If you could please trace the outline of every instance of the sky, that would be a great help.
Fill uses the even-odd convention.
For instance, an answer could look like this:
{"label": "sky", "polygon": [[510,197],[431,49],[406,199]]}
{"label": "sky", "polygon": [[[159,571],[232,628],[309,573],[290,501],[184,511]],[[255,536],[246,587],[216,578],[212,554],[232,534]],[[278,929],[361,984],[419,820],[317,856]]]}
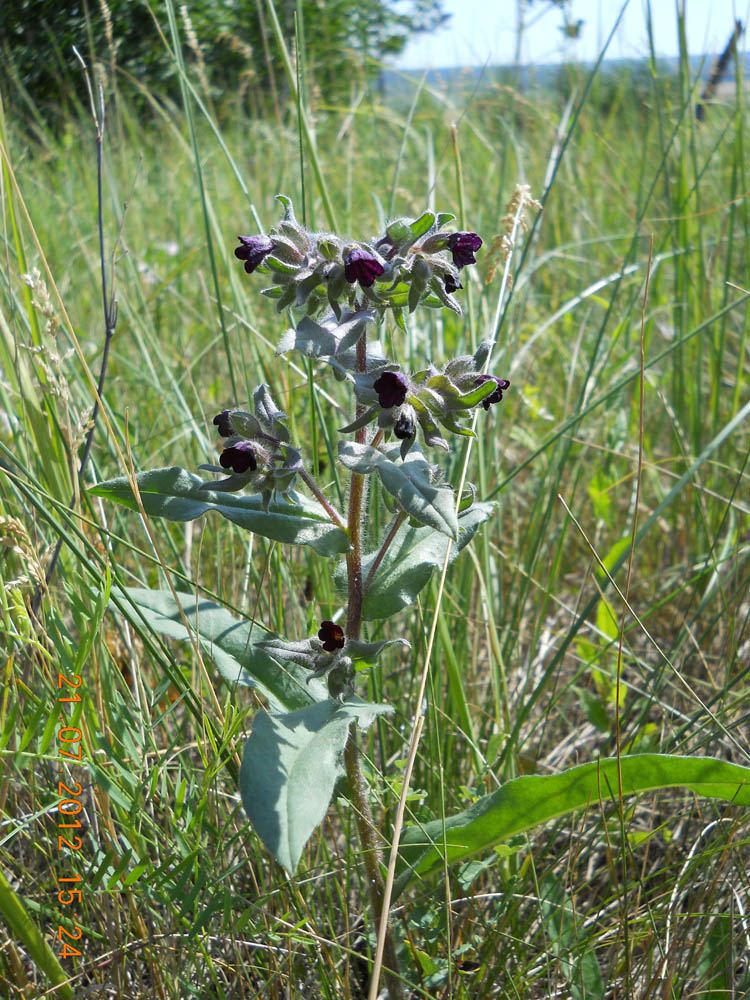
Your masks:
{"label": "sky", "polygon": [[[443,0],[443,9],[453,15],[448,27],[410,42],[395,64],[400,68],[444,68],[458,66],[499,65],[513,62],[516,42],[516,19],[517,3],[513,0]],[[560,28],[563,22],[561,11],[544,0],[526,4],[527,29],[524,34],[523,61],[528,64],[558,62],[566,58],[588,61],[596,60],[624,4],[615,0],[571,0],[570,16],[573,21],[583,20],[580,39],[566,44]],[[694,55],[719,52],[727,42],[737,16],[747,25],[750,0],[685,0],[688,51]],[[649,50],[643,0],[629,0],[620,25],[607,51],[607,58],[636,58],[645,56]],[[678,51],[675,0],[652,0],[651,5],[657,56],[676,56]],[[744,34],[740,46],[743,50],[748,42]]]}

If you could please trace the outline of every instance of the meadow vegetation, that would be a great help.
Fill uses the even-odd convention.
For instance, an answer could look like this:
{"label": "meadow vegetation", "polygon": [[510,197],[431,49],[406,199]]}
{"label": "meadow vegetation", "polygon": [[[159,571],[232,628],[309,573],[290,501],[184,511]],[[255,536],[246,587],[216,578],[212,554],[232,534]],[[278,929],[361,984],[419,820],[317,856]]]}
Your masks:
{"label": "meadow vegetation", "polygon": [[[427,717],[408,799],[409,817],[425,821],[454,814],[519,774],[552,774],[574,764],[640,751],[705,756],[748,765],[750,644],[750,353],[747,296],[750,244],[744,91],[695,120],[697,92],[684,51],[678,77],[599,82],[596,71],[570,69],[567,100],[554,91],[517,91],[488,72],[479,84],[432,91],[413,78],[405,107],[364,83],[335,105],[316,97],[314,76],[300,76],[300,98],[257,113],[257,102],[202,93],[196,73],[184,77],[182,102],[108,77],[103,158],[104,266],[118,313],[90,461],[79,484],[77,474],[104,343],[95,132],[89,108],[71,97],[69,117],[51,127],[18,90],[5,89],[0,123],[3,276],[0,286],[0,507],[3,688],[0,704],[2,824],[0,868],[28,919],[58,952],[59,875],[81,873],[82,957],[62,960],[71,993],[58,989],[5,924],[0,955],[0,994],[140,998],[361,997],[375,931],[362,907],[364,871],[349,801],[338,796],[293,881],[265,852],[243,813],[237,786],[238,755],[258,702],[250,690],[223,685],[209,657],[117,612],[116,587],[167,587],[209,598],[284,635],[307,636],[342,602],[328,569],[306,549],[277,546],[213,516],[182,525],[135,515],[87,493],[92,483],[137,470],[216,461],[212,416],[267,382],[334,499],[340,490],[334,457],[343,416],[320,400],[340,401],[340,387],[326,367],[273,355],[286,323],[250,282],[232,255],[238,234],[265,231],[277,220],[276,193],[290,195],[310,226],[327,227],[326,198],[345,234],[375,234],[388,218],[448,207],[486,242],[463,292],[464,315],[417,311],[405,334],[389,329],[388,350],[404,361],[469,353],[486,337],[498,336],[493,370],[512,379],[504,400],[481,420],[468,477],[500,507],[450,570],[442,599],[425,706],[414,701],[437,585],[368,638],[407,637],[412,651],[388,656],[368,675],[368,698],[396,705],[396,715],[379,718],[363,745],[385,843],[392,829],[411,726],[423,708]],[[746,809],[677,789],[618,800],[609,790],[601,799],[444,872],[410,883],[393,907],[407,988],[422,997],[739,998],[750,993],[750,818]],[[81,675],[83,697],[65,716],[82,730],[85,762],[68,772],[83,784],[82,847],[73,857],[58,850],[58,671]],[[514,250],[511,289],[493,330],[503,264],[498,243],[510,198],[520,182],[543,204]],[[60,535],[65,543],[48,588],[44,570]],[[450,481],[460,475],[461,449],[441,460]],[[314,139],[314,156],[299,125],[302,113]],[[21,918],[6,894],[5,921]]]}

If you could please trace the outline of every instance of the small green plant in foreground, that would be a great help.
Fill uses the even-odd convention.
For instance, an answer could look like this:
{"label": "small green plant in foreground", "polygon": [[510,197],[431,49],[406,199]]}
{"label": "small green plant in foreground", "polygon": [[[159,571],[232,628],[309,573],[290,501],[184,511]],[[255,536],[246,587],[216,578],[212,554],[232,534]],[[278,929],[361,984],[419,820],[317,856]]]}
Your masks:
{"label": "small green plant in foreground", "polygon": [[[212,509],[241,527],[279,543],[305,546],[336,565],[331,575],[346,600],[338,621],[320,614],[311,635],[283,636],[272,633],[260,622],[234,621],[222,607],[172,592],[130,591],[154,627],[175,636],[175,621],[211,653],[225,681],[255,688],[269,706],[258,713],[244,748],[239,780],[244,807],[264,845],[291,876],[296,872],[305,844],[323,819],[336,790],[349,799],[359,833],[373,919],[380,933],[371,983],[371,997],[377,992],[382,954],[390,997],[402,996],[399,945],[387,918],[391,901],[409,884],[563,813],[646,790],[679,785],[739,805],[750,806],[750,770],[712,758],[645,754],[595,761],[551,775],[518,777],[473,803],[467,811],[445,818],[434,803],[431,821],[397,828],[386,873],[379,827],[360,760],[357,736],[394,707],[361,699],[364,674],[382,657],[405,656],[410,643],[396,634],[369,642],[364,630],[414,603],[437,569],[445,569],[492,514],[494,505],[477,499],[471,484],[449,485],[431,458],[473,436],[478,414],[501,402],[509,380],[490,373],[493,342],[482,341],[473,354],[448,359],[425,358],[423,368],[409,371],[386,355],[381,341],[388,326],[395,345],[406,330],[406,316],[421,307],[460,311],[461,269],[472,264],[483,240],[475,233],[451,230],[452,214],[431,212],[390,222],[376,239],[360,243],[333,233],[310,232],[296,220],[290,199],[279,195],[285,216],[269,235],[242,236],[235,252],[247,271],[270,277],[262,293],[295,318],[278,343],[277,354],[294,351],[328,365],[349,393],[349,419],[340,429],[337,472],[348,481],[346,510],[335,508],[306,453],[310,442],[292,439],[286,416],[276,407],[271,386],[261,385],[254,391],[252,409],[227,408],[213,419],[224,444],[218,464],[200,467],[218,478],[207,481],[181,468],[162,468],[98,484],[93,492],[153,516],[187,522]],[[403,808],[408,790],[408,775],[401,792]]]}

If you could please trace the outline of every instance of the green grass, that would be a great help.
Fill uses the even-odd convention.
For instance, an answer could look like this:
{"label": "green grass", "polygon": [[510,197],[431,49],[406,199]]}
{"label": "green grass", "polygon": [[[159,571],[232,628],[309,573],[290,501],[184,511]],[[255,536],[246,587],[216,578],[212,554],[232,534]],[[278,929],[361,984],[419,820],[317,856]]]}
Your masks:
{"label": "green grass", "polygon": [[[330,206],[304,149],[307,224],[326,226],[332,210],[342,231],[367,238],[389,213],[417,215],[427,206],[456,211],[490,248],[517,182],[528,183],[545,208],[515,251],[513,289],[500,325],[494,371],[513,380],[504,402],[480,421],[468,477],[501,508],[448,575],[431,663],[426,724],[412,781],[411,815],[425,820],[454,813],[519,773],[546,773],[616,753],[618,645],[622,633],[619,744],[623,752],[697,753],[747,763],[750,753],[747,691],[750,664],[747,280],[750,244],[744,100],[711,108],[699,127],[687,74],[676,85],[656,74],[643,104],[625,80],[605,103],[580,73],[569,117],[555,94],[514,93],[499,84],[446,97],[421,89],[403,109],[370,92],[349,106],[305,108]],[[337,800],[292,883],[264,852],[240,808],[235,768],[256,704],[246,691],[229,691],[193,650],[133,629],[105,608],[109,584],[197,589],[291,637],[303,637],[341,603],[327,570],[304,549],[282,550],[214,519],[183,526],[152,521],[84,496],[68,511],[77,462],[103,342],[93,125],[83,111],[55,136],[26,112],[17,94],[5,94],[3,120],[0,453],[3,690],[0,702],[2,872],[55,953],[61,910],[78,914],[84,959],[62,959],[73,993],[142,998],[359,997],[363,954],[373,942],[355,826],[345,799]],[[342,420],[323,394],[344,399],[328,372],[274,358],[285,325],[231,255],[236,235],[274,224],[278,191],[301,200],[297,103],[289,102],[281,122],[252,120],[230,102],[210,121],[188,76],[184,107],[163,106],[154,93],[145,116],[132,113],[125,80],[109,110],[104,150],[105,234],[119,314],[92,457],[82,484],[165,464],[193,468],[216,455],[210,418],[266,380],[291,418],[293,440],[315,443],[332,498],[340,488],[330,458]],[[415,961],[403,967],[410,987],[424,997],[742,997],[750,989],[748,904],[750,819],[742,811],[677,791],[569,816],[449,874],[412,885],[395,906],[394,923]],[[369,678],[369,698],[394,702],[396,716],[379,722],[366,749],[385,841],[392,829],[436,588],[416,608],[370,631],[373,638],[402,635],[413,643],[410,657],[393,656]],[[464,318],[417,312],[407,336],[389,331],[393,352],[405,362],[460,354],[492,332],[500,275],[488,284],[489,252],[468,277]],[[67,715],[82,731],[86,762],[67,771],[84,785],[80,852],[57,850],[57,671],[82,677],[83,701]],[[4,927],[0,969],[1,995],[39,997],[52,982]],[[66,540],[37,624],[29,619],[30,598],[60,532]],[[77,910],[57,903],[58,877],[82,875],[83,898]],[[629,612],[597,566],[601,557],[624,592],[632,536]],[[462,469],[460,452],[441,462],[454,483]],[[461,186],[449,128],[455,119]],[[478,962],[471,975],[447,960]],[[641,341],[645,398],[639,399]],[[20,276],[39,270],[33,290]]]}

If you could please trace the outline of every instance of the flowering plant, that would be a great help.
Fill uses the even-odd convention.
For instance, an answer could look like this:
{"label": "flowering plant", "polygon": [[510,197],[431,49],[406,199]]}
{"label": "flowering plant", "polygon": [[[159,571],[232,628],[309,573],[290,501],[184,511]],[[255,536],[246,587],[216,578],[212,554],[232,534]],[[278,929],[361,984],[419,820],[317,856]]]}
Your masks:
{"label": "flowering plant", "polygon": [[[375,918],[384,908],[380,846],[359,761],[357,734],[392,707],[359,699],[356,678],[388,651],[407,650],[410,644],[400,637],[368,642],[362,635],[364,623],[384,620],[415,601],[437,567],[455,558],[493,511],[493,504],[477,502],[471,485],[458,496],[434,461],[435,449],[450,450],[452,440],[474,435],[463,420],[471,411],[500,403],[510,381],[487,372],[492,343],[482,342],[474,353],[409,372],[387,357],[374,333],[390,319],[405,330],[406,316],[421,306],[460,313],[461,270],[474,263],[483,241],[476,233],[446,230],[454,216],[426,211],[416,219],[398,218],[371,242],[347,240],[333,233],[310,232],[296,220],[290,199],[279,195],[284,217],[270,233],[241,236],[235,254],[247,273],[268,278],[261,293],[295,318],[278,343],[277,355],[295,351],[327,365],[349,392],[352,419],[340,428],[338,459],[349,479],[347,512],[337,510],[303,458],[302,443],[292,441],[285,416],[264,384],[254,391],[252,409],[226,408],[212,419],[223,444],[218,463],[199,467],[220,477],[206,481],[180,468],[161,469],[98,485],[95,492],[153,514],[186,521],[213,509],[239,525],[275,541],[310,546],[320,557],[339,560],[333,576],[345,597],[340,613],[320,621],[310,636],[287,637],[271,634],[258,625],[233,622],[230,631],[224,609],[203,608],[196,635],[227,681],[253,686],[269,705],[258,713],[244,750],[239,780],[244,808],[265,845],[291,875],[296,870],[305,844],[324,816],[338,780],[345,774],[359,829]],[[381,538],[373,537],[364,513],[374,475],[391,518]],[[190,610],[198,608],[184,595],[179,598],[170,635],[191,635]],[[398,996],[396,948],[388,936],[385,956],[392,996]],[[149,592],[131,593],[143,608],[149,608]]]}

